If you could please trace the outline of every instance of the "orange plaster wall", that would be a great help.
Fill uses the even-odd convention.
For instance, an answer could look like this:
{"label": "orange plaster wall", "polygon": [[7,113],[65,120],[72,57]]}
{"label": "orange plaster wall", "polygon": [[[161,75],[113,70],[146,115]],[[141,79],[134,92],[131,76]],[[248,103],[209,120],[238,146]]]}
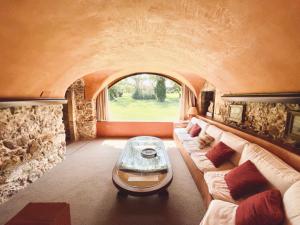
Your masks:
{"label": "orange plaster wall", "polygon": [[200,78],[199,74],[195,74],[186,72],[178,72],[178,73],[183,75],[183,76],[187,78],[187,80],[191,83],[195,90],[195,96],[199,96],[203,87],[204,87],[206,80],[202,78]]}
{"label": "orange plaster wall", "polygon": [[103,83],[105,83],[105,80],[115,72],[117,71],[109,70],[104,71],[94,72],[96,73],[89,74],[83,77],[83,78],[85,85],[85,99],[90,100],[94,98],[95,97],[95,93],[98,93],[101,88]]}
{"label": "orange plaster wall", "polygon": [[196,78],[203,78],[214,85],[223,92],[240,93],[271,92],[300,92],[300,77],[299,73],[300,63],[300,0],[247,0],[243,1],[191,0],[175,0],[171,1],[151,0],[140,1],[132,0],[100,1],[49,0],[37,1],[32,0],[22,1],[4,1],[0,5],[0,98],[11,98],[64,97],[66,89],[76,80],[88,74],[103,70],[111,71],[126,70],[137,67],[144,68],[133,72],[150,71],[164,73],[164,69],[172,72],[185,71],[186,79],[191,73]]}
{"label": "orange plaster wall", "polygon": [[101,122],[97,122],[97,136],[100,137],[131,137],[143,135],[150,136],[154,136],[162,138],[170,138],[172,137],[173,127],[173,123],[171,122],[124,122],[104,121],[99,121]]}

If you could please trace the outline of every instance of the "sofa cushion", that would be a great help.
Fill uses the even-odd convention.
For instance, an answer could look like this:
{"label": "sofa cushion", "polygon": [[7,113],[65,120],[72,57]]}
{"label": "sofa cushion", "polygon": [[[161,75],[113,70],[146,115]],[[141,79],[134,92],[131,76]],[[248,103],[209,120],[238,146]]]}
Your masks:
{"label": "sofa cushion", "polygon": [[206,131],[206,130],[209,125],[208,123],[200,119],[199,120],[198,118],[197,123],[201,128],[201,130],[200,135],[204,135]]}
{"label": "sofa cushion", "polygon": [[265,177],[261,174],[253,163],[249,160],[234,169],[233,169],[228,173],[225,176],[225,180],[228,187],[230,191],[231,196],[236,200],[250,195],[261,191],[268,185],[268,182]]}
{"label": "sofa cushion", "polygon": [[199,119],[195,117],[192,117],[190,121],[193,125],[194,124],[198,123]]}
{"label": "sofa cushion", "polygon": [[191,140],[186,140],[182,142],[183,147],[185,151],[187,151],[190,155],[193,152],[198,152],[202,149],[199,148],[199,144],[197,140],[195,138]]}
{"label": "sofa cushion", "polygon": [[185,150],[190,154],[193,152],[206,152],[212,148],[209,145],[203,148],[202,146],[202,149],[199,142],[200,136],[192,138],[190,136],[189,138],[187,137],[182,138],[182,144]]}
{"label": "sofa cushion", "polygon": [[[188,133],[193,126],[193,125],[198,124],[199,126],[199,119],[198,119],[195,117],[193,117],[188,123],[186,127],[184,128],[175,128],[175,133],[184,133],[188,134]],[[176,131],[177,130],[179,131]]]}
{"label": "sofa cushion", "polygon": [[191,121],[189,121],[189,122],[185,128],[184,128],[187,133],[189,133],[189,132],[193,126],[195,124]]}
{"label": "sofa cushion", "polygon": [[203,172],[212,171],[217,171],[228,170],[234,168],[234,165],[230,162],[226,162],[224,163],[220,166],[218,168],[214,166],[214,164],[205,156],[206,152],[198,152],[200,151],[191,153],[191,158],[197,167],[197,168]]}
{"label": "sofa cushion", "polygon": [[284,194],[287,189],[294,183],[300,179],[300,173],[284,162],[276,156],[266,150],[255,144],[250,144],[245,146],[245,149],[243,150],[241,158],[239,164],[241,164],[249,160],[253,162],[257,168],[264,176],[270,183],[275,188],[280,190],[281,194]]}
{"label": "sofa cushion", "polygon": [[237,210],[238,205],[224,201],[218,200],[212,200],[210,204],[200,224],[201,225],[235,225],[236,210]]}
{"label": "sofa cushion", "polygon": [[193,140],[193,138],[187,133],[176,133],[176,135],[178,139],[181,143],[185,141]]}
{"label": "sofa cushion", "polygon": [[223,132],[224,131],[219,128],[213,125],[209,125],[206,130],[206,133],[214,138],[215,140],[213,144],[214,146],[214,144],[219,142],[220,139]]}
{"label": "sofa cushion", "polygon": [[191,129],[190,129],[188,133],[192,136],[190,137],[194,137],[198,136],[201,130],[201,128],[198,124],[194,124]]}
{"label": "sofa cushion", "polygon": [[232,149],[236,151],[236,154],[233,155],[231,159],[232,162],[236,165],[238,165],[239,159],[240,161],[241,154],[246,144],[250,143],[244,139],[241,138],[229,132],[223,132],[223,133],[220,140],[221,141]]}
{"label": "sofa cushion", "polygon": [[226,170],[222,171],[213,171],[205,172],[204,174],[204,178],[206,182],[210,194],[211,194],[214,199],[222,200],[235,203],[237,202],[231,196],[228,187],[224,178],[225,174],[226,174],[231,170]]}
{"label": "sofa cushion", "polygon": [[220,142],[217,144],[210,150],[206,153],[206,157],[213,163],[215,167],[218,167],[225,162],[228,161],[235,152],[234,150],[233,150],[228,146],[222,142]]}
{"label": "sofa cushion", "polygon": [[284,193],[283,200],[284,206],[286,214],[286,224],[291,225],[299,225],[300,223],[300,181],[299,181],[295,183]]}
{"label": "sofa cushion", "polygon": [[252,225],[256,224],[263,225],[279,225],[283,223],[284,217],[284,213],[281,194],[279,190],[272,189],[252,196],[241,202],[236,211],[236,225]]}

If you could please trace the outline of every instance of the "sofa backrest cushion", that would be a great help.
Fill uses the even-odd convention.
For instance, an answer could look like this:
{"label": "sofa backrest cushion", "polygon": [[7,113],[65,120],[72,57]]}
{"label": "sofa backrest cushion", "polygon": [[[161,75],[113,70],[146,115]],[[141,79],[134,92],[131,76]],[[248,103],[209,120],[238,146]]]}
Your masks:
{"label": "sofa backrest cushion", "polygon": [[213,144],[213,145],[219,142],[222,134],[224,131],[217,127],[213,125],[209,125],[206,130],[206,133],[214,138],[215,140]]}
{"label": "sofa backrest cushion", "polygon": [[239,164],[240,165],[248,160],[252,161],[256,166],[257,168],[264,176],[270,183],[273,186],[279,190],[283,195],[287,189],[293,184],[300,179],[300,173],[294,169],[286,163],[273,154],[259,146],[253,143],[246,145],[243,151],[240,159]]}
{"label": "sofa backrest cushion", "polygon": [[[185,131],[188,133],[191,129],[193,126],[195,124],[190,121],[185,128]],[[175,129],[176,129],[176,128],[175,127]]]}
{"label": "sofa backrest cushion", "polygon": [[245,146],[245,145],[249,143],[248,141],[237,136],[229,132],[223,132],[223,133],[220,140],[222,142],[228,146],[232,149],[236,151],[236,153],[232,156],[231,161],[233,164],[238,165],[241,155],[242,152]]}
{"label": "sofa backrest cushion", "polygon": [[299,181],[295,183],[284,193],[283,200],[286,216],[286,224],[293,225],[299,225],[300,223],[300,181]]}
{"label": "sofa backrest cushion", "polygon": [[200,119],[199,118],[197,122],[200,127],[201,127],[201,131],[200,135],[204,135],[206,131],[206,130],[209,125],[208,123]]}
{"label": "sofa backrest cushion", "polygon": [[195,117],[192,117],[191,120],[192,123],[195,124],[196,124],[199,119]]}
{"label": "sofa backrest cushion", "polygon": [[206,122],[202,120],[195,117],[194,116],[191,120],[191,123],[196,124],[197,124],[201,127],[201,131],[200,135],[204,135],[207,128],[209,124]]}

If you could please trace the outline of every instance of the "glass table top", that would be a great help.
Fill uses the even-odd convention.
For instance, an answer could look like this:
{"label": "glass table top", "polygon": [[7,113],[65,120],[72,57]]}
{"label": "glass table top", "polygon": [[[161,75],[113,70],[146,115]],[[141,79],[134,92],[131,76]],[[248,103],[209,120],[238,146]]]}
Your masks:
{"label": "glass table top", "polygon": [[[118,164],[118,169],[125,171],[142,172],[158,172],[167,171],[168,167],[168,159],[163,142],[159,138],[147,136],[139,136],[141,137],[136,137],[129,140],[126,145],[119,159]],[[152,158],[147,158],[142,156],[142,150],[147,148],[156,149],[156,156]]]}

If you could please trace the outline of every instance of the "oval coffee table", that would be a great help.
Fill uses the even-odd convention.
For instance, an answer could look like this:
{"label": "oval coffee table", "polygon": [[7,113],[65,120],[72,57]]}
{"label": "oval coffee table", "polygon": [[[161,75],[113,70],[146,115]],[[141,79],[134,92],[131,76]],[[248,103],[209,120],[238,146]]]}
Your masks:
{"label": "oval coffee table", "polygon": [[[173,176],[171,165],[163,143],[161,139],[155,137],[145,136],[141,136],[129,139],[116,164],[113,170],[112,177],[112,181],[122,194],[128,194],[136,196],[141,196],[167,192],[166,191],[167,187],[171,184]],[[145,149],[151,150],[145,152],[150,154],[153,149],[155,153],[152,157],[143,155],[142,152]]]}

